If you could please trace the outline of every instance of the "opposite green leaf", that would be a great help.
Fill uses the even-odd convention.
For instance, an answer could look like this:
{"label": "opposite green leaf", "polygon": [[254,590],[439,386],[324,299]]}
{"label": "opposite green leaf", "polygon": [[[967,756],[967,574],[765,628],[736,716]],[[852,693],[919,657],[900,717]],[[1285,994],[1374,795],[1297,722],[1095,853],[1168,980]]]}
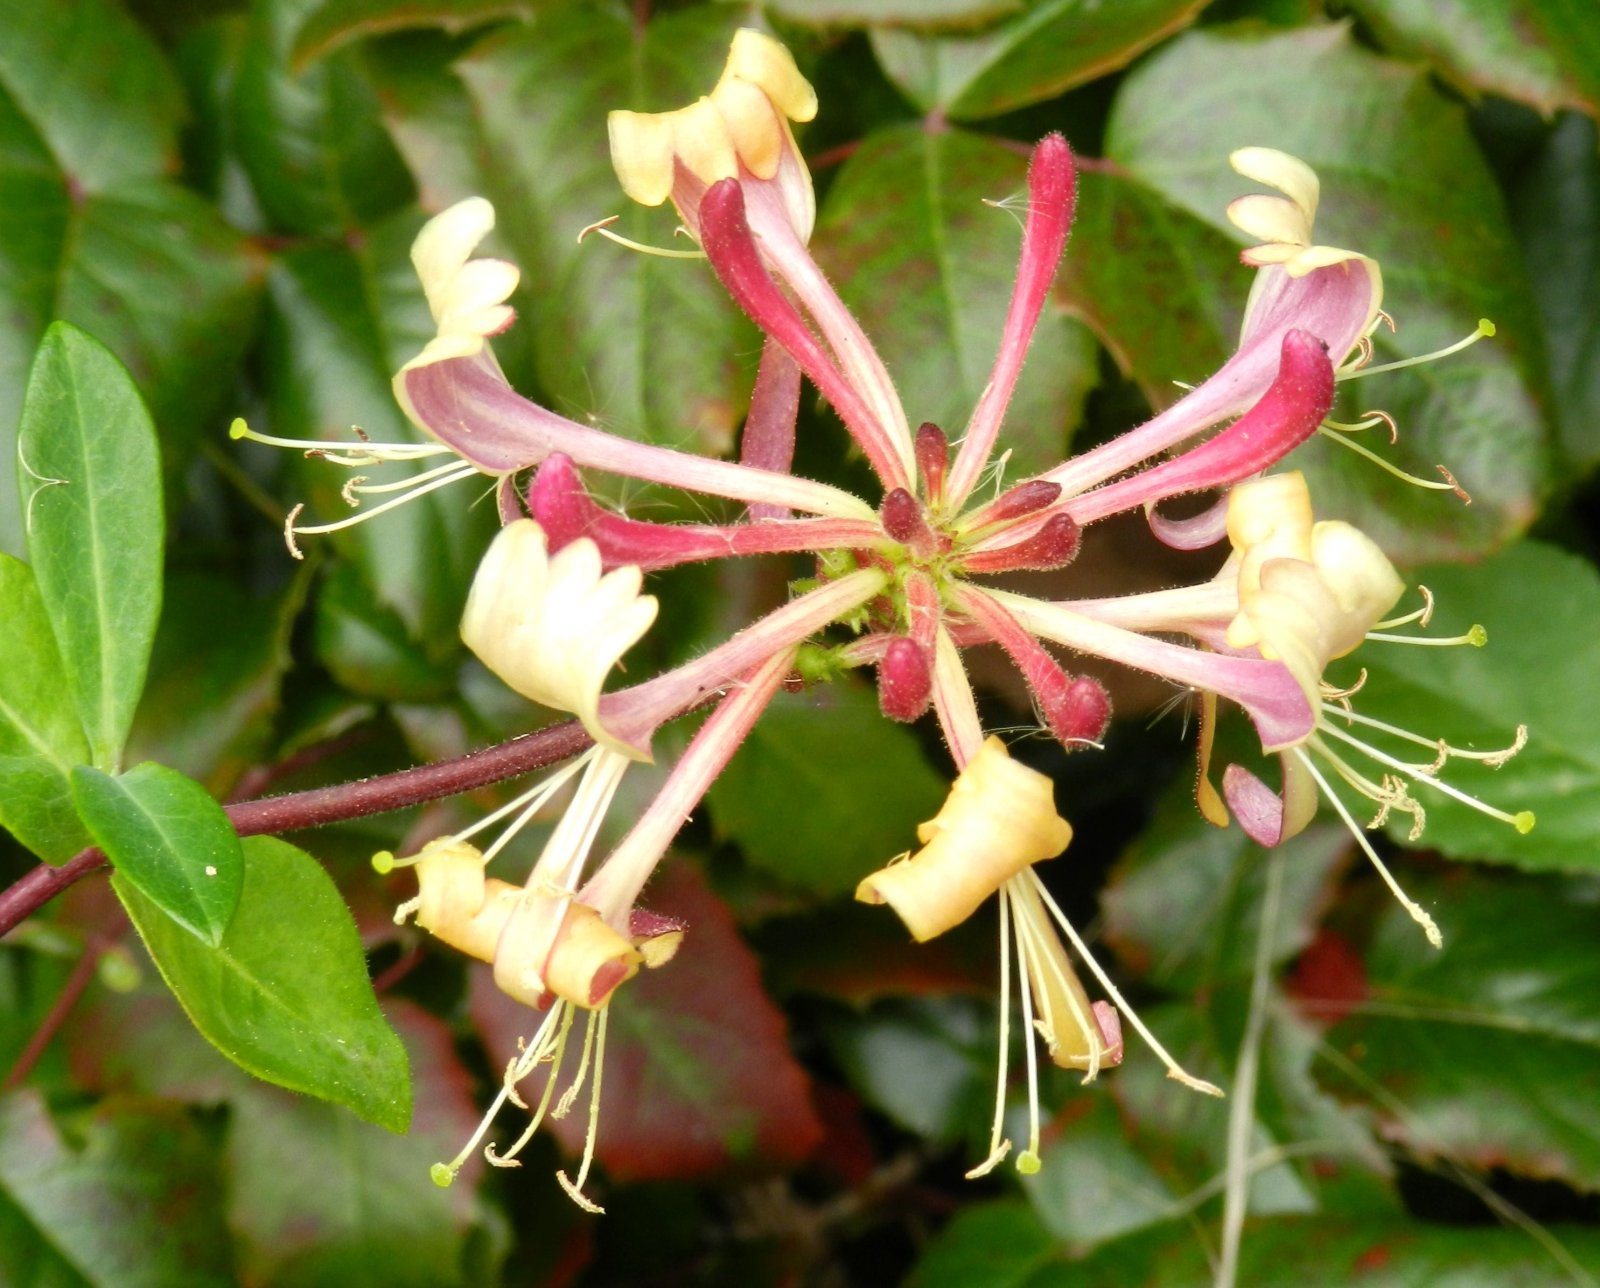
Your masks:
{"label": "opposite green leaf", "polygon": [[19,434],[19,482],[24,498],[29,552],[42,599],[58,642],[95,764],[114,771],[143,685],[160,604],[163,520],[159,459],[153,427],[125,367],[96,340],[67,323],[57,323],[46,333],[30,377]]}
{"label": "opposite green leaf", "polygon": [[36,853],[55,863],[63,860],[88,842],[68,800],[66,773],[72,765],[87,761],[89,752],[57,646],[31,568],[9,556],[0,553],[0,620],[6,623],[5,665],[0,667],[0,824]]}
{"label": "opposite green leaf", "polygon": [[379,1010],[367,973],[359,935],[341,896],[322,868],[306,853],[273,837],[244,840],[245,873],[238,906],[219,947],[211,948],[181,928],[118,873],[112,882],[163,976],[201,1033],[226,1055],[252,1074],[287,1088],[343,1104],[370,1121],[396,1132],[405,1132],[411,1116],[409,1068],[404,1047]]}
{"label": "opposite green leaf", "polygon": [[214,947],[219,945],[237,906],[243,878],[243,858],[239,840],[228,818],[202,786],[174,770],[148,761],[115,778],[83,765],[72,771],[72,791],[79,813],[121,876],[175,921]]}

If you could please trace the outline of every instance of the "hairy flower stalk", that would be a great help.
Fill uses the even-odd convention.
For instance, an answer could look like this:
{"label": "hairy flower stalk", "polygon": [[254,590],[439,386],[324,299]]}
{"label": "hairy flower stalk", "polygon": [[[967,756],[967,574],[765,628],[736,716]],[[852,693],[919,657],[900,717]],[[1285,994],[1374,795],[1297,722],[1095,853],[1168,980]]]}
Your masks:
{"label": "hairy flower stalk", "polygon": [[[919,941],[940,934],[998,896],[1002,995],[1015,977],[1026,1034],[1030,1128],[1018,1167],[1038,1167],[1037,1037],[1052,1062],[1093,1076],[1122,1059],[1121,1023],[1129,1022],[1180,1082],[1221,1094],[1179,1066],[1131,1010],[1034,870],[1066,849],[1072,829],[1056,812],[1048,779],[1017,763],[982,727],[961,651],[995,642],[1019,668],[1048,733],[1069,749],[1096,746],[1112,715],[1105,688],[1073,671],[1057,650],[1099,657],[1163,677],[1204,696],[1200,809],[1216,823],[1235,815],[1252,837],[1272,845],[1306,825],[1319,785],[1345,811],[1328,778],[1422,822],[1407,781],[1443,791],[1441,764],[1409,765],[1351,731],[1409,738],[1359,717],[1322,671],[1384,624],[1402,585],[1380,552],[1348,524],[1314,524],[1299,475],[1262,476],[1328,422],[1338,381],[1370,369],[1370,330],[1381,321],[1382,276],[1371,258],[1314,243],[1317,178],[1302,162],[1264,148],[1234,153],[1236,170],[1285,194],[1241,197],[1229,215],[1262,243],[1242,255],[1256,273],[1237,353],[1175,404],[1130,432],[986,498],[977,491],[1002,446],[1005,414],[1069,235],[1075,195],[1074,159],[1063,137],[1050,134],[1033,149],[1017,278],[989,380],[953,450],[941,426],[913,423],[881,358],[808,252],[815,201],[790,125],[815,115],[816,98],[781,44],[743,30],[711,95],[675,113],[611,115],[612,157],[625,193],[651,206],[671,200],[717,277],[766,337],[739,462],[714,460],[627,440],[551,413],[511,389],[487,341],[510,325],[514,266],[472,256],[495,222],[492,207],[477,197],[443,212],[422,231],[413,254],[439,333],[394,379],[397,398],[432,446],[311,445],[311,450],[346,466],[435,454],[455,459],[411,484],[418,491],[476,473],[493,479],[504,527],[480,567],[462,626],[467,645],[519,694],[580,716],[597,747],[484,822],[527,823],[574,777],[578,789],[525,884],[514,887],[483,872],[506,838],[479,854],[465,833],[430,843],[414,859],[421,891],[403,910],[438,938],[494,966],[499,987],[545,1014],[468,1149],[439,1174],[452,1176],[522,1080],[550,1065],[532,1117],[565,1113],[589,1078],[591,1133],[571,1193],[580,1200],[593,1152],[607,1008],[633,973],[670,955],[635,905],[669,844],[782,684],[873,667],[884,715],[909,722],[932,710],[958,772],[947,805],[918,831],[922,849],[863,879],[857,897],[893,906]],[[645,574],[689,561],[804,553],[815,557],[815,577],[792,583],[790,600],[690,663],[608,694],[605,678],[655,620],[655,599],[640,594]],[[1097,520],[1142,509],[1163,541],[1193,549],[1228,540],[1235,553],[1211,582],[1152,594],[1054,603],[994,586],[990,574],[1066,567]],[[600,862],[589,862],[607,807],[630,763],[649,758],[654,730],[715,694],[715,706],[651,804]],[[878,479],[871,499],[791,473],[801,376],[826,400]],[[736,523],[653,524],[616,514],[589,496],[583,473],[594,470],[745,504]],[[1240,766],[1229,766],[1219,795],[1205,773],[1218,697],[1240,706],[1285,772],[1281,797]],[[1010,1150],[1000,1131],[1007,1093],[1009,996],[1003,996],[996,1111],[986,1172]],[[1220,500],[1196,520],[1169,520],[1155,508],[1173,496],[1210,493]],[[568,1092],[553,1099],[578,1010],[590,1016]],[[1063,944],[1063,936],[1111,1002],[1090,1001]],[[1358,742],[1383,769],[1377,780],[1357,772],[1346,751]],[[530,1128],[493,1162],[513,1162]]]}

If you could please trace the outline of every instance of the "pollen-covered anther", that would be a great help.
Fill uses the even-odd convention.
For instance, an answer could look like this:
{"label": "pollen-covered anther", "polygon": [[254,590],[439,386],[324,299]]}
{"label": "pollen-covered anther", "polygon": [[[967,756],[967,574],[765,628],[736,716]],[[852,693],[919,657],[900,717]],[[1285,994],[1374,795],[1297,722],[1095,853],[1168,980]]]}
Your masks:
{"label": "pollen-covered anther", "polygon": [[871,904],[888,903],[900,916],[916,940],[926,941],[962,922],[1010,878],[1037,862],[1058,856],[1071,841],[1071,826],[1055,812],[1051,779],[1011,759],[1000,739],[990,736],[958,777],[937,817],[917,828],[923,848],[910,858],[874,873],[858,884],[856,899]]}

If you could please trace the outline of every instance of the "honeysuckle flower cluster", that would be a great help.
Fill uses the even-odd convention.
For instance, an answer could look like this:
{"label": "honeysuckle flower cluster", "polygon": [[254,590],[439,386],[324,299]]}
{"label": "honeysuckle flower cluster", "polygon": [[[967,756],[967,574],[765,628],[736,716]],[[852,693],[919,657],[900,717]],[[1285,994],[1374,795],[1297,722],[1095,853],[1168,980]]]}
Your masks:
{"label": "honeysuckle flower cluster", "polygon": [[[981,725],[962,650],[998,643],[1028,684],[1045,730],[1067,748],[1095,747],[1112,714],[1103,685],[1068,669],[1055,650],[1110,659],[1202,695],[1198,804],[1206,818],[1273,845],[1303,828],[1326,797],[1436,943],[1432,919],[1401,893],[1335,787],[1369,798],[1379,823],[1398,810],[1423,824],[1416,786],[1462,796],[1438,775],[1458,750],[1362,717],[1324,668],[1415,613],[1386,622],[1405,585],[1378,548],[1350,524],[1315,520],[1302,475],[1268,473],[1313,433],[1353,429],[1329,421],[1338,382],[1372,372],[1370,334],[1383,321],[1381,270],[1371,257],[1314,242],[1317,176],[1301,161],[1264,147],[1234,153],[1234,169],[1279,193],[1240,197],[1229,216],[1260,243],[1241,255],[1256,271],[1238,348],[1219,370],[1145,425],[1023,481],[985,495],[1007,408],[1069,234],[1075,191],[1073,156],[1058,134],[1033,149],[1017,278],[988,384],[964,427],[913,423],[883,361],[808,252],[815,202],[789,123],[813,116],[817,100],[784,47],[759,32],[741,31],[713,93],[679,112],[611,116],[612,156],[625,193],[649,205],[671,200],[714,273],[767,338],[737,463],[621,439],[538,406],[511,388],[487,341],[511,324],[515,267],[472,255],[495,221],[492,206],[476,197],[439,214],[419,235],[413,255],[439,334],[395,376],[396,397],[430,444],[316,446],[326,459],[358,468],[388,460],[451,459],[399,484],[352,483],[346,497],[400,493],[345,524],[472,473],[491,479],[504,525],[477,572],[461,631],[471,650],[520,695],[579,717],[596,747],[466,832],[432,841],[409,860],[379,855],[379,867],[414,866],[420,893],[400,911],[446,943],[493,965],[498,986],[544,1015],[467,1150],[435,1173],[447,1183],[524,1080],[546,1068],[530,1127],[490,1161],[511,1164],[543,1115],[567,1113],[587,1082],[591,1129],[578,1176],[561,1180],[579,1202],[593,1153],[607,1009],[639,967],[664,964],[684,931],[637,906],[671,839],[783,684],[870,669],[887,719],[936,719],[957,771],[947,804],[917,834],[922,847],[861,878],[858,899],[891,906],[919,942],[939,935],[998,897],[1002,1018],[994,1123],[983,1173],[1006,1157],[1009,989],[1017,981],[1029,1086],[1029,1138],[1016,1163],[1025,1172],[1039,1167],[1038,1053],[1089,1078],[1123,1058],[1122,1024],[1130,1024],[1180,1082],[1220,1095],[1177,1063],[1133,1012],[1050,895],[1035,866],[1062,854],[1072,838],[1046,778],[1016,761]],[[793,585],[790,599],[693,662],[607,693],[607,675],[655,621],[656,600],[640,593],[645,573],[687,562],[803,551],[816,557],[816,576]],[[1094,522],[1139,508],[1167,544],[1193,550],[1227,541],[1232,555],[1202,584],[1112,598],[1047,601],[993,585],[990,574],[1065,568]],[[801,376],[830,404],[877,477],[882,494],[869,499],[791,473]],[[713,708],[649,805],[606,856],[590,855],[620,781],[663,723],[706,703]],[[734,522],[661,524],[625,517],[590,497],[584,473],[593,470],[744,504]],[[1242,710],[1283,770],[1279,793],[1241,764],[1212,781],[1213,733],[1222,699]],[[576,791],[522,887],[485,875],[507,838],[572,782]],[[1157,507],[1180,494],[1217,494],[1204,513],[1173,520]],[[1433,758],[1413,765],[1383,750],[1382,738],[1421,743]],[[575,1073],[562,1060],[578,1011],[589,1015]],[[1090,999],[1063,937],[1110,1000]],[[470,838],[505,822],[505,832],[481,852]],[[289,539],[343,525],[305,525],[290,515]],[[1525,830],[1532,818],[1479,807]]]}

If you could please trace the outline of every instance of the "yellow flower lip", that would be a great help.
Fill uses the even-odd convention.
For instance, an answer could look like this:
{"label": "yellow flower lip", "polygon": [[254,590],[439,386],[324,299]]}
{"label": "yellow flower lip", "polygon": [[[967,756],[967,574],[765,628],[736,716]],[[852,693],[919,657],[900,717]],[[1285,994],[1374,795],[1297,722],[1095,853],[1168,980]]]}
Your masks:
{"label": "yellow flower lip", "polygon": [[889,903],[919,942],[931,939],[962,922],[1009,879],[1035,863],[1059,855],[1071,841],[1072,827],[1055,812],[1051,779],[1011,759],[999,737],[990,736],[958,777],[940,813],[917,829],[923,848],[910,858],[893,863],[862,880],[855,893],[858,901],[875,904]]}

